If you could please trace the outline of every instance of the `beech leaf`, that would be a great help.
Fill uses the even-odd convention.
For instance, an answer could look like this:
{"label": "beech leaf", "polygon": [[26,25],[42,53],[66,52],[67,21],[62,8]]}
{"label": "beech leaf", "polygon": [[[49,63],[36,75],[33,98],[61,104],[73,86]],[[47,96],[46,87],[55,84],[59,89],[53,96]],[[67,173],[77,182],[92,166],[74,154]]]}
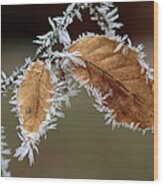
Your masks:
{"label": "beech leaf", "polygon": [[29,69],[27,71],[25,75],[21,85],[19,89],[18,96],[18,101],[21,115],[23,124],[23,127],[29,132],[36,132],[36,134],[39,130],[39,127],[43,121],[45,121],[47,113],[47,111],[51,108],[52,104],[53,103],[48,101],[48,100],[54,98],[53,87],[51,75],[49,71],[45,65],[43,61],[36,61],[38,62],[33,62]]}
{"label": "beech leaf", "polygon": [[[131,47],[124,43],[124,41],[119,41],[115,39],[112,39],[106,36],[87,36],[89,37],[84,37],[78,40],[68,48],[70,52],[78,51],[82,54],[81,58],[86,64],[86,68],[79,66],[73,66],[75,73],[76,77],[82,82],[87,82],[86,85],[95,89],[99,90],[103,97],[112,89],[112,96],[107,97],[103,105],[111,110],[115,110],[112,114],[116,120],[118,124],[127,123],[129,128],[136,129],[138,128],[144,130],[153,128],[154,116],[154,97],[152,88],[153,84],[153,80],[147,77],[145,78],[147,70],[140,64],[139,60],[139,56],[140,52],[135,50]],[[111,117],[109,121],[113,120]]]}

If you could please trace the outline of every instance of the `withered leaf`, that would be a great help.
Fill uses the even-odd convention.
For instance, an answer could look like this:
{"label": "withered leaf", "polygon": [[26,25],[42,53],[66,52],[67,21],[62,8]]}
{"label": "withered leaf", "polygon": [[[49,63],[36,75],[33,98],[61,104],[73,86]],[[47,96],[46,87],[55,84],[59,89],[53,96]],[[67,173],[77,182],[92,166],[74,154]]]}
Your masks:
{"label": "withered leaf", "polygon": [[[82,60],[84,60],[86,64],[87,68],[78,67],[74,67],[76,76],[83,81],[89,79],[88,85],[94,88],[99,88],[104,96],[111,88],[113,92],[113,97],[106,100],[106,106],[111,109],[114,109],[114,113],[117,121],[121,123],[124,122],[134,125],[139,124],[139,128],[142,129],[152,128],[154,119],[154,97],[152,89],[152,82],[146,83],[145,74],[140,72],[142,68],[138,60],[138,52],[131,49],[126,45],[125,45],[115,52],[115,48],[116,49],[119,43],[115,40],[109,38],[105,36],[88,36],[90,37],[85,37],[79,40],[71,46],[70,45],[69,52],[79,51],[82,55]],[[125,49],[125,52],[121,51]]]}
{"label": "withered leaf", "polygon": [[38,132],[40,124],[46,119],[47,110],[51,109],[52,103],[47,101],[49,100],[48,99],[54,98],[54,94],[52,93],[53,87],[54,86],[51,81],[51,75],[49,71],[45,65],[43,61],[36,61],[38,62],[33,62],[29,69],[27,71],[24,77],[24,79],[19,89],[18,96],[18,101],[20,109],[23,125],[23,126],[27,131],[32,132]]}

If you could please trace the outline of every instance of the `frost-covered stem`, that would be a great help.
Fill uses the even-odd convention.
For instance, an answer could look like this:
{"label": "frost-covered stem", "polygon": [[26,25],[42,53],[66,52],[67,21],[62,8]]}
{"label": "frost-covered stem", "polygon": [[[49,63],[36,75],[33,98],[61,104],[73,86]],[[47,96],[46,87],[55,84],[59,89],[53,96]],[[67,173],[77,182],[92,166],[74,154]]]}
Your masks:
{"label": "frost-covered stem", "polygon": [[71,44],[71,39],[69,34],[67,30],[67,27],[72,23],[74,18],[76,17],[81,20],[81,16],[80,11],[86,7],[86,3],[71,3],[67,8],[65,12],[63,12],[63,16],[62,17],[48,18],[50,24],[52,28],[52,31],[50,31],[44,35],[42,36],[37,36],[38,40],[36,40],[33,42],[40,45],[36,52],[36,58],[40,57],[41,56],[48,50],[52,50],[51,48],[55,46],[55,44],[60,43],[64,45],[64,47]]}
{"label": "frost-covered stem", "polygon": [[112,37],[113,35],[114,37],[116,29],[118,29],[122,27],[124,25],[121,23],[114,22],[119,18],[118,9],[117,7],[114,7],[114,4],[110,2],[105,2],[103,3],[98,3],[97,5],[92,3],[90,9],[91,20],[93,21],[97,21],[97,23],[100,27],[102,31],[104,31],[105,34]]}
{"label": "frost-covered stem", "polygon": [[124,24],[120,23],[116,23],[115,20],[119,17],[118,12],[117,14],[118,9],[114,7],[113,3],[109,2],[104,2],[106,3],[74,3],[70,4],[64,12],[62,17],[48,18],[50,24],[52,28],[52,31],[50,31],[44,35],[42,36],[37,36],[38,40],[36,40],[33,42],[40,45],[36,52],[36,58],[41,57],[47,51],[52,50],[52,45],[54,48],[55,44],[59,43],[63,44],[64,48],[67,48],[71,43],[71,38],[67,30],[68,26],[73,23],[74,18],[76,18],[82,21],[81,9],[82,10],[88,7],[91,18],[91,20],[96,20],[99,26],[100,26],[101,30],[105,32],[106,35],[110,35],[111,36],[115,34],[115,29],[118,29]]}
{"label": "frost-covered stem", "polygon": [[17,79],[18,80],[20,76],[22,76],[27,69],[31,63],[30,57],[29,59],[28,57],[25,61],[25,63],[19,70],[18,68],[14,71],[13,72],[8,78],[6,76],[4,72],[1,72],[2,79],[1,86],[1,93],[4,94],[6,93],[9,88],[13,85],[17,83]]}
{"label": "frost-covered stem", "polygon": [[11,153],[11,151],[8,147],[8,144],[6,142],[5,130],[3,126],[1,126],[1,166],[2,176],[7,177],[11,176],[11,174],[8,170],[9,165],[10,161],[11,161],[9,157],[10,157]]}

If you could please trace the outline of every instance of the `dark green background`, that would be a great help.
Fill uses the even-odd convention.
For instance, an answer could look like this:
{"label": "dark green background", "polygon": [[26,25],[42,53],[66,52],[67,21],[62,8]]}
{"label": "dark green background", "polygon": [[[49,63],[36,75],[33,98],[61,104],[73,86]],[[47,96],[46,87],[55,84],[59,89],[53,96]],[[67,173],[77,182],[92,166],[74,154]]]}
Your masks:
{"label": "dark green background", "polygon": [[[153,180],[154,166],[154,146],[153,135],[149,133],[145,137],[139,132],[135,132],[122,128],[112,131],[111,127],[104,124],[103,114],[97,112],[93,106],[93,98],[89,98],[83,89],[79,96],[72,99],[72,108],[64,108],[65,112],[65,118],[59,120],[57,130],[48,132],[48,139],[42,141],[39,147],[40,155],[35,156],[36,161],[33,167],[29,167],[26,158],[22,163],[13,158],[10,165],[12,176],[21,177],[40,177],[63,178],[78,178],[101,179],[121,179],[144,180]],[[30,5],[2,6],[2,68],[9,76],[16,66],[22,66],[26,57],[34,55],[36,46],[31,43],[35,36],[47,32],[50,28],[48,24],[47,17],[52,16],[62,15],[62,12],[66,7],[65,3],[61,5]],[[119,20],[126,25],[117,33],[122,34],[128,34],[135,44],[144,43],[146,47],[145,51],[148,55],[148,60],[153,66],[153,2],[134,2],[130,3],[115,3],[119,8],[119,12],[120,16]],[[6,97],[2,97],[2,123],[6,126],[7,142],[13,150],[20,145],[20,141],[17,136],[16,129],[18,122],[13,113],[10,112],[11,105],[7,104],[12,92],[10,92]],[[84,17],[84,24],[76,21],[69,29],[74,40],[80,32],[87,31],[99,31],[98,27],[93,23],[89,21],[87,11],[83,11]]]}

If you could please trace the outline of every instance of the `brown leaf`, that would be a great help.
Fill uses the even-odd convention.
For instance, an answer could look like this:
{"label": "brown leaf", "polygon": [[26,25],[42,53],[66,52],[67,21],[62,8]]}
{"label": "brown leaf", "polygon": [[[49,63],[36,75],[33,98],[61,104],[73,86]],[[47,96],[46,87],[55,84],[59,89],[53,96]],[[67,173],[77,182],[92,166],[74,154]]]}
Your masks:
{"label": "brown leaf", "polygon": [[82,58],[85,62],[87,66],[86,68],[79,67],[75,67],[75,73],[78,78],[82,78],[82,81],[89,79],[90,81],[86,84],[95,88],[99,88],[103,96],[107,93],[111,88],[113,92],[113,98],[108,97],[105,106],[109,107],[110,109],[114,109],[114,112],[116,120],[121,123],[124,122],[130,124],[134,122],[133,127],[140,122],[139,127],[141,129],[153,128],[154,112],[154,97],[152,89],[152,82],[146,84],[145,77],[145,72],[141,73],[142,68],[138,61],[138,53],[131,49],[126,45],[125,45],[115,52],[115,50],[120,43],[115,40],[109,38],[105,36],[89,36],[91,37],[86,37],[79,40],[69,48],[70,52],[78,51],[82,54]]}
{"label": "brown leaf", "polygon": [[31,132],[38,132],[40,124],[46,119],[46,114],[47,114],[46,110],[48,110],[51,108],[52,104],[47,101],[49,99],[54,98],[54,94],[49,91],[53,91],[53,86],[54,86],[51,81],[51,75],[49,71],[45,65],[43,61],[38,61],[33,63],[27,71],[24,77],[24,79],[20,87],[18,94],[18,101],[20,109],[22,119],[24,128],[28,131]]}

